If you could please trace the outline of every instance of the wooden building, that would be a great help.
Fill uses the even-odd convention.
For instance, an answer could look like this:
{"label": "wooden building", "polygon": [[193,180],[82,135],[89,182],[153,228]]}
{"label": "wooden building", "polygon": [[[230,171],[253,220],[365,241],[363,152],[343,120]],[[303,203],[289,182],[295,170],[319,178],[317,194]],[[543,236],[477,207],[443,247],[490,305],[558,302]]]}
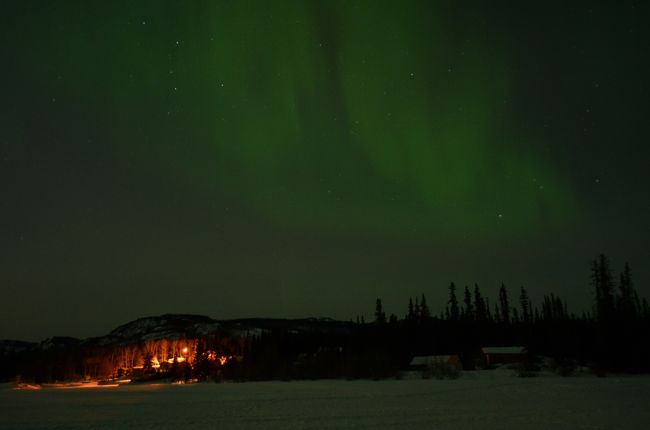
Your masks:
{"label": "wooden building", "polygon": [[488,367],[503,364],[518,363],[522,363],[526,361],[527,351],[525,347],[519,346],[510,346],[506,347],[483,347],[482,352],[485,362]]}

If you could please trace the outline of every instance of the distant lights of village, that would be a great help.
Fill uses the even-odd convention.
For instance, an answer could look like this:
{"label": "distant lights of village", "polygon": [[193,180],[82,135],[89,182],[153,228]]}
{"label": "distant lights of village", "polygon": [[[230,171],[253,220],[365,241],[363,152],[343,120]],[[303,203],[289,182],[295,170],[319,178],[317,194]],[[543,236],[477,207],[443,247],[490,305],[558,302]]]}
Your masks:
{"label": "distant lights of village", "polygon": [[[174,362],[179,363],[186,363],[191,365],[198,359],[203,359],[215,363],[222,366],[233,360],[237,360],[241,357],[230,355],[222,355],[213,350],[202,351],[196,347],[196,341],[192,347],[182,346],[179,353],[162,353],[160,349],[156,347],[156,340],[154,343],[144,350],[144,354],[141,358],[142,363],[130,366],[127,365],[119,367],[118,373],[127,373],[130,371],[136,373],[140,370],[149,369],[165,369],[174,364]],[[159,343],[171,342],[175,341],[164,340]],[[175,349],[171,348],[172,352]]]}
{"label": "distant lights of village", "polygon": [[73,382],[57,382],[46,384],[31,384],[19,383],[17,389],[64,388],[89,388],[93,387],[110,388],[133,382],[148,382],[152,383],[168,381],[177,384],[199,382],[195,375],[199,368],[208,369],[218,375],[222,366],[241,362],[243,356],[234,352],[231,354],[218,351],[214,343],[207,343],[197,339],[157,339],[147,341],[138,345],[124,345],[110,348],[102,353],[91,354],[84,359],[83,377]]}
{"label": "distant lights of village", "polygon": [[[225,365],[229,360],[233,360],[234,356],[229,356],[219,355],[214,351],[207,351],[205,357],[208,361],[217,362],[221,365]],[[188,356],[189,348],[184,346],[182,350],[182,355],[176,356],[172,358],[168,358],[162,363],[173,364],[176,359],[177,363],[189,362]],[[149,363],[152,368],[157,369],[161,368],[161,364],[157,356],[155,356],[150,359]],[[134,366],[133,369],[142,369],[146,367],[145,364],[137,366]]]}

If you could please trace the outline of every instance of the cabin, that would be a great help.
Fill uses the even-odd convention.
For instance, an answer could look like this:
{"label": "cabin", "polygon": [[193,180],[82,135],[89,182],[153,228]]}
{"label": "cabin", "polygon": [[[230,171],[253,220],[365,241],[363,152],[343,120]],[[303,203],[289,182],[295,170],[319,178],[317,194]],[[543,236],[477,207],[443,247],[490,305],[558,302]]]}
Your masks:
{"label": "cabin", "polygon": [[526,361],[528,351],[527,351],[525,347],[519,346],[510,346],[506,347],[483,347],[482,352],[485,363],[487,367],[505,364],[522,363]]}
{"label": "cabin", "polygon": [[462,369],[462,364],[458,355],[431,355],[427,356],[415,356],[411,361],[409,367],[413,370],[423,370],[430,369],[437,366],[442,366],[449,369],[460,370]]}

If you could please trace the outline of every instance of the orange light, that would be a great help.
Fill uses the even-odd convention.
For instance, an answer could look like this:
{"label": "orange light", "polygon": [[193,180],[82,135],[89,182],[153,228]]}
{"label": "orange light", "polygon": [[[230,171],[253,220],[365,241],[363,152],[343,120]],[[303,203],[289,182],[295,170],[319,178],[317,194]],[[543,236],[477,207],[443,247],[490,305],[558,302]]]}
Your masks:
{"label": "orange light", "polygon": [[186,354],[188,352],[188,348],[186,347],[184,347],[182,351]]}

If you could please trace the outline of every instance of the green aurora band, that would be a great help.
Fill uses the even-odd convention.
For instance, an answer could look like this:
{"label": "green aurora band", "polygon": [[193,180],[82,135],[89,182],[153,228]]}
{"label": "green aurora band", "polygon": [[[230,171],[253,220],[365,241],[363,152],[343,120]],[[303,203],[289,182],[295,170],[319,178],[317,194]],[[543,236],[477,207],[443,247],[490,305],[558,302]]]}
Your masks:
{"label": "green aurora band", "polygon": [[[39,53],[69,74],[75,74],[76,86],[61,90],[72,98],[101,100],[100,110],[112,120],[110,140],[117,157],[129,163],[134,160],[204,188],[208,199],[227,195],[265,220],[294,229],[342,233],[364,231],[370,234],[429,235],[454,235],[532,234],[568,224],[575,216],[574,198],[558,168],[540,152],[543,136],[519,136],[510,106],[512,73],[507,43],[477,16],[428,3],[283,1],[182,3],[182,7],[164,7],[157,2],[120,8],[113,4],[69,6],[60,27],[48,44],[62,49]],[[103,16],[103,26],[86,26],[77,16]],[[99,81],[108,82],[106,93],[97,94]]]}

